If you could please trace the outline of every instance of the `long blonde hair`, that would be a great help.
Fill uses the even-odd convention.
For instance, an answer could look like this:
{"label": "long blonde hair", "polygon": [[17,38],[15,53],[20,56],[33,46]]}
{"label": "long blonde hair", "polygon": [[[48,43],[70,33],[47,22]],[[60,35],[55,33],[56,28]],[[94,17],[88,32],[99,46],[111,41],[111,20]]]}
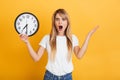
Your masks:
{"label": "long blonde hair", "polygon": [[56,51],[56,42],[57,30],[55,26],[55,18],[57,14],[63,15],[61,16],[66,18],[64,19],[67,19],[67,27],[65,31],[65,35],[67,39],[68,55],[68,62],[71,58],[72,52],[72,37],[71,33],[70,24],[69,17],[67,13],[64,9],[59,9],[55,11],[52,17],[52,27],[50,35],[50,39],[51,53],[51,58],[54,62]]}

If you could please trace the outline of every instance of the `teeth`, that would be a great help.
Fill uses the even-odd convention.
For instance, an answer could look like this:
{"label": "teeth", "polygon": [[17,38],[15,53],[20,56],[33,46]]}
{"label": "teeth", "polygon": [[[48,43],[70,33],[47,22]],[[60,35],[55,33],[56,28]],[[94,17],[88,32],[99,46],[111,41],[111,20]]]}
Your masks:
{"label": "teeth", "polygon": [[63,27],[64,26],[59,26],[59,29],[62,29]]}

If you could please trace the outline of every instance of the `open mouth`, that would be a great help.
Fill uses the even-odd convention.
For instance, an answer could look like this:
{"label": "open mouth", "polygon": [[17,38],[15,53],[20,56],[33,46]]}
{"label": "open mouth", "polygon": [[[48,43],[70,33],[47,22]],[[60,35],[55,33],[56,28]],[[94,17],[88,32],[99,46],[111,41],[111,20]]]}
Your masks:
{"label": "open mouth", "polygon": [[64,26],[59,26],[59,29],[62,29],[63,27]]}

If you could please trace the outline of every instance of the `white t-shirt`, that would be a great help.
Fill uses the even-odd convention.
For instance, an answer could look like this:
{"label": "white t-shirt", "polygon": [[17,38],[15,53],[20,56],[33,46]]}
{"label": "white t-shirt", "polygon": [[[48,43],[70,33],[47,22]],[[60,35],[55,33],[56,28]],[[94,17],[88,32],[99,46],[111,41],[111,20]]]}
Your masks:
{"label": "white t-shirt", "polygon": [[[40,45],[45,48],[46,48],[48,55],[48,61],[46,67],[46,69],[55,75],[62,76],[60,75],[64,75],[73,71],[72,57],[70,61],[67,60],[68,49],[67,46],[67,41],[66,36],[57,36],[56,39],[56,47],[57,51],[56,49],[55,61],[53,62],[50,60],[51,48],[49,43],[50,35],[45,35],[42,39],[39,44]],[[72,42],[73,46],[71,47],[75,48],[74,47],[79,45],[77,37],[74,35],[72,35]]]}

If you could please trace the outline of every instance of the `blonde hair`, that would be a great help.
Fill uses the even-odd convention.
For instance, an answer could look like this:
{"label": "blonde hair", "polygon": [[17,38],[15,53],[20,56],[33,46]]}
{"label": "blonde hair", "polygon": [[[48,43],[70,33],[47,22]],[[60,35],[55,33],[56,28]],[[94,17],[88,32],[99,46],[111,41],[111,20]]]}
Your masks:
{"label": "blonde hair", "polygon": [[55,11],[52,17],[52,27],[50,35],[50,39],[51,53],[51,58],[54,62],[56,51],[56,42],[57,30],[55,26],[55,18],[57,14],[63,15],[61,16],[64,17],[67,21],[67,27],[65,31],[65,35],[67,39],[68,55],[68,61],[70,61],[72,53],[72,38],[71,33],[70,24],[69,17],[67,13],[64,9],[59,9]]}

